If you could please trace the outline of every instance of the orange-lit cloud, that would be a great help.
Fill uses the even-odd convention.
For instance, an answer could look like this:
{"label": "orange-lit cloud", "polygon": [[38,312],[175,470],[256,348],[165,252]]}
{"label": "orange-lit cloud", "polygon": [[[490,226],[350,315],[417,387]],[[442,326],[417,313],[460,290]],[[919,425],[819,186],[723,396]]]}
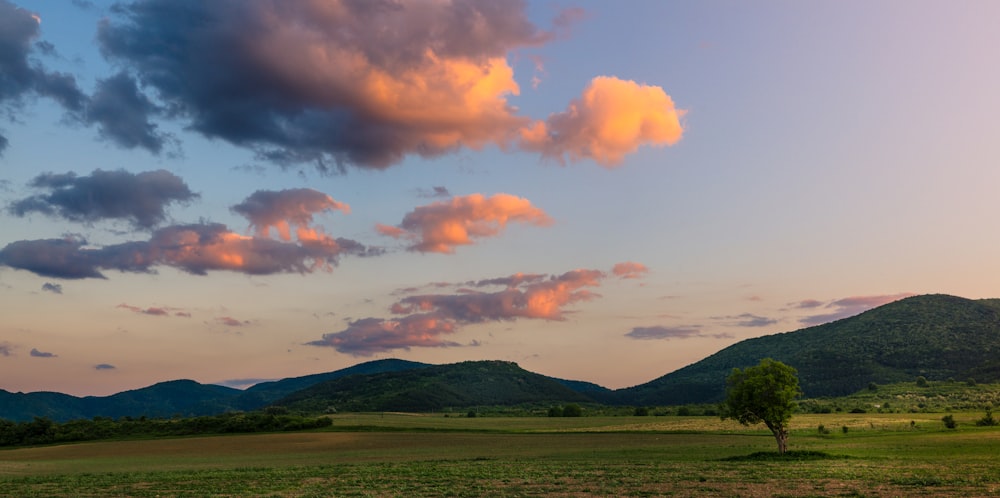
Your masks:
{"label": "orange-lit cloud", "polygon": [[524,148],[537,151],[562,163],[589,158],[606,167],[614,167],[621,163],[625,155],[633,152],[643,145],[661,146],[674,144],[680,140],[684,131],[681,121],[684,111],[676,109],[674,102],[662,88],[606,76],[593,79],[580,97],[572,101],[566,111],[551,116],[544,122],[538,121],[520,131],[521,144]]}
{"label": "orange-lit cloud", "polygon": [[272,227],[283,241],[291,241],[291,229],[296,228],[308,238],[316,239],[315,231],[310,228],[315,214],[328,211],[339,210],[349,214],[350,208],[347,204],[336,201],[327,194],[308,188],[298,188],[279,191],[257,190],[243,202],[232,207],[232,211],[242,215],[250,221],[251,226],[260,237],[269,237]]}
{"label": "orange-lit cloud", "polygon": [[511,222],[524,223],[542,226],[550,225],[552,221],[544,211],[534,206],[526,199],[502,193],[487,197],[479,193],[470,195],[453,197],[450,201],[442,201],[418,207],[406,215],[398,226],[377,225],[377,230],[383,235],[413,240],[410,250],[424,252],[453,253],[456,246],[473,244],[473,239],[496,236]]}
{"label": "orange-lit cloud", "polygon": [[390,306],[390,313],[403,316],[395,319],[367,318],[351,322],[346,330],[325,334],[322,339],[308,343],[310,345],[332,347],[343,353],[366,356],[376,353],[413,347],[439,347],[458,346],[453,342],[443,340],[441,336],[455,332],[463,325],[521,319],[566,320],[567,306],[600,297],[589,289],[600,286],[608,274],[598,270],[580,269],[553,276],[521,273],[501,278],[487,279],[468,283],[477,288],[494,286],[504,288],[491,292],[474,290],[460,284],[452,294],[427,294],[404,297]]}
{"label": "orange-lit cloud", "polygon": [[[549,30],[532,24],[523,1],[490,2],[478,0],[363,2],[329,0],[198,2],[178,9],[174,0],[148,0],[116,10],[100,27],[98,38],[103,54],[142,81],[172,118],[183,119],[191,130],[253,150],[259,158],[280,164],[309,163],[324,171],[348,166],[384,169],[411,155],[433,157],[464,148],[478,149],[491,144],[507,149],[520,146],[560,160],[590,158],[609,167],[640,146],[672,144],[681,137],[680,112],[662,89],[609,77],[597,77],[569,108],[543,122],[521,115],[509,99],[521,91],[508,60],[524,47],[540,46],[567,33],[569,26],[585,16],[581,8],[558,11]],[[136,111],[119,113],[141,124],[164,113],[147,105],[153,101],[122,80],[119,91],[131,97],[113,102],[135,102]],[[114,115],[100,121],[104,130],[116,130]],[[535,87],[543,72],[536,58]]]}
{"label": "orange-lit cloud", "polygon": [[634,262],[625,262],[614,265],[612,272],[615,276],[624,279],[636,279],[644,277],[645,275],[649,273],[649,269],[643,264]]}
{"label": "orange-lit cloud", "polygon": [[298,242],[287,242],[259,237],[246,236],[230,231],[225,225],[214,223],[169,226],[156,230],[148,241],[127,242],[98,248],[88,248],[85,240],[77,238],[26,240],[13,242],[0,249],[0,265],[28,271],[42,276],[67,279],[105,278],[101,270],[113,269],[125,272],[154,273],[157,266],[170,266],[191,274],[204,275],[209,271],[229,271],[258,275],[281,273],[309,273],[319,270],[331,270],[342,254],[368,256],[381,253],[352,240],[341,238],[334,239],[310,229],[298,229]]}

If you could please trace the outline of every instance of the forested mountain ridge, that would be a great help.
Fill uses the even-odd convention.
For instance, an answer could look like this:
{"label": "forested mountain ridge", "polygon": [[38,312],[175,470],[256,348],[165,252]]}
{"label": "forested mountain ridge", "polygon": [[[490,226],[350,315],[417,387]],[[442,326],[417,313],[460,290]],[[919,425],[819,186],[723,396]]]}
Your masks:
{"label": "forested mountain ridge", "polygon": [[700,361],[647,383],[615,392],[614,401],[621,404],[675,404],[720,401],[724,395],[725,379],[733,368],[742,368],[755,364],[762,358],[769,357],[798,368],[801,386],[807,397],[837,396],[850,394],[866,387],[869,382],[884,383],[909,381],[920,375],[932,380],[973,378],[979,381],[992,382],[1000,379],[1000,299],[973,300],[947,295],[924,295],[902,299],[845,319],[796,331],[744,340]]}

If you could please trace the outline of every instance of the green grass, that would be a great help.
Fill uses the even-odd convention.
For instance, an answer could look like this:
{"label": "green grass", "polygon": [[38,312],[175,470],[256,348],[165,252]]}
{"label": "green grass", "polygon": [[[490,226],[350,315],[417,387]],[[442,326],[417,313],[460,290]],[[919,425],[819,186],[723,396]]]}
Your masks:
{"label": "green grass", "polygon": [[[0,496],[604,496],[982,496],[1000,493],[1000,466],[994,464],[1000,429],[973,427],[977,413],[959,413],[959,430],[946,430],[937,415],[914,419],[911,414],[860,414],[800,415],[792,418],[791,456],[777,458],[771,434],[761,428],[746,428],[711,417],[467,418],[395,414],[337,415],[330,430],[287,434],[262,434],[135,441],[114,441],[0,450]],[[835,430],[828,435],[817,432],[818,423]]]}

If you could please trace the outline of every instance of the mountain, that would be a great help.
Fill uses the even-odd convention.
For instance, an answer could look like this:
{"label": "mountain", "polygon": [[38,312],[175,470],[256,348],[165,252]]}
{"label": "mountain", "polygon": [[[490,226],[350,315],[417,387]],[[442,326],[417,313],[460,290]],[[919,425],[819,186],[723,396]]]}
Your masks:
{"label": "mountain", "polygon": [[295,410],[314,411],[328,411],[331,407],[339,411],[402,411],[423,412],[454,408],[466,408],[474,406],[509,406],[521,404],[544,404],[574,402],[594,402],[591,398],[572,389],[557,380],[524,370],[514,363],[499,361],[471,361],[453,364],[432,366],[401,372],[349,376],[321,383],[294,393],[274,404]]}
{"label": "mountain", "polygon": [[302,389],[327,381],[351,375],[364,375],[389,372],[397,372],[432,366],[428,364],[398,359],[386,359],[367,362],[336,371],[284,379],[278,381],[259,383],[247,389],[237,397],[236,404],[246,410],[260,408]]}
{"label": "mountain", "polygon": [[1000,381],[1000,299],[972,300],[946,295],[925,295],[907,298],[875,308],[856,316],[809,328],[742,341],[704,359],[647,383],[614,392],[613,401],[619,404],[652,405],[717,402],[723,399],[726,378],[732,370],[757,364],[761,358],[769,357],[796,367],[805,397],[841,396],[861,390],[870,382],[883,383],[911,381],[920,375],[932,380],[973,378],[982,382]]}
{"label": "mountain", "polygon": [[102,397],[89,396],[83,398],[55,392],[13,393],[0,389],[0,418],[15,421],[29,421],[36,417],[46,417],[59,422],[97,416],[118,418],[126,416],[169,417],[174,415],[189,416],[212,415],[231,411],[259,409],[289,394],[322,381],[351,375],[398,371],[427,366],[426,364],[393,359],[367,362],[332,372],[304,376],[259,384],[244,391],[216,385],[206,385],[190,380],[176,380]]}

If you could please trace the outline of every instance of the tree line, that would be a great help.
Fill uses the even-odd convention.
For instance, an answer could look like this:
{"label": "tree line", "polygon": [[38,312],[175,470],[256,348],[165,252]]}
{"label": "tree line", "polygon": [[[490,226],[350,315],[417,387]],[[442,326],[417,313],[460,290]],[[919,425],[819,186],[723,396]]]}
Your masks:
{"label": "tree line", "polygon": [[185,418],[170,418],[124,417],[117,419],[98,417],[68,421],[63,423],[56,422],[46,417],[35,417],[32,421],[18,422],[0,419],[0,447],[63,443],[107,439],[143,438],[236,433],[275,432],[304,430],[331,426],[332,420],[327,417],[307,417],[286,413],[278,409],[259,412],[235,412],[217,415]]}

